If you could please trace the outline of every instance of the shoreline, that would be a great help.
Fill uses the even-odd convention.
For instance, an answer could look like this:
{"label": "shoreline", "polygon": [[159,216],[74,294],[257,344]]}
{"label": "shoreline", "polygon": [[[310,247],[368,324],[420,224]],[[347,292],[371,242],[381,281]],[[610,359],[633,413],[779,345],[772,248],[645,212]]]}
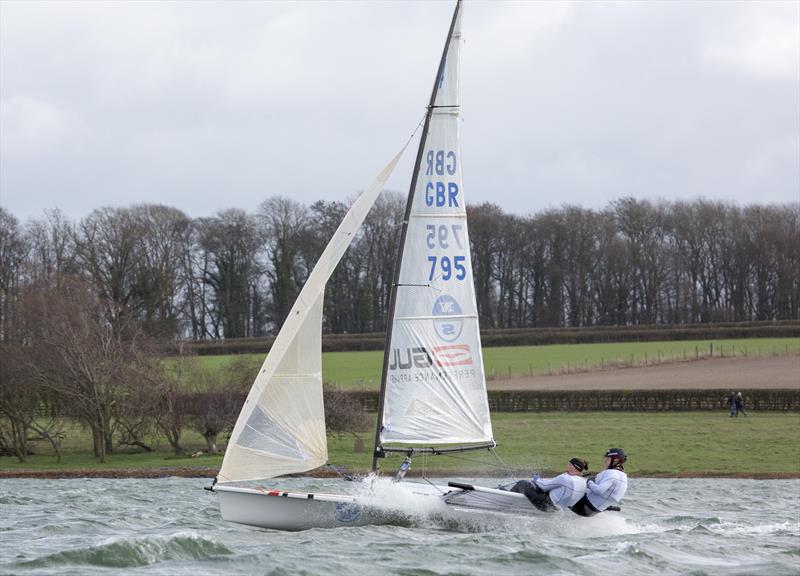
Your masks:
{"label": "shoreline", "polygon": [[[173,477],[214,479],[219,468],[197,467],[164,467],[162,468],[125,468],[108,470],[88,469],[42,470],[32,469],[0,470],[0,479],[60,479],[93,478],[125,479],[129,478],[152,479]],[[781,479],[800,479],[800,472],[778,472],[758,473],[736,472],[727,473],[677,472],[659,472],[639,472],[627,473],[630,478],[679,478],[696,479],[700,478],[772,480]],[[428,470],[426,477],[484,477],[485,472],[475,471]],[[286,476],[288,477],[325,478],[337,478],[337,474],[327,471],[321,471],[316,473]],[[525,477],[531,472],[520,470],[515,476]],[[415,474],[410,471],[406,477],[422,477],[420,473]]]}

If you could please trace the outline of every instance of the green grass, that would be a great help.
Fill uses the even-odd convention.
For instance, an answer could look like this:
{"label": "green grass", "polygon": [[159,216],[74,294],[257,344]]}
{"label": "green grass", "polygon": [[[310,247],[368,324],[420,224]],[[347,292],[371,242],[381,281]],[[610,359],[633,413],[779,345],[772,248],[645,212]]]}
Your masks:
{"label": "green grass", "polygon": [[[629,455],[628,472],[642,475],[672,474],[725,475],[744,475],[775,474],[800,476],[800,453],[797,442],[800,432],[800,413],[752,413],[749,417],[729,418],[726,411],[714,412],[668,413],[622,413],[600,412],[587,413],[493,414],[494,433],[499,445],[497,452],[509,468],[517,470],[558,471],[564,468],[568,459],[573,456],[587,458],[593,471],[601,463],[604,450],[612,446],[625,448]],[[54,457],[45,453],[45,444],[36,444],[43,453],[22,464],[10,457],[0,458],[0,469],[10,470],[25,468],[60,470],[79,468],[105,469],[166,467],[219,466],[222,457],[176,458],[165,451],[143,454],[118,452],[110,455],[107,463],[99,466],[83,446],[89,446],[89,435],[74,426],[68,432],[63,463],[57,466]],[[486,463],[496,463],[487,452],[470,452],[457,457],[415,458],[412,470],[418,472],[425,468],[441,471],[502,475],[502,471],[489,467]],[[329,438],[329,461],[353,471],[365,471],[370,467],[373,431],[361,433],[366,449],[364,453],[354,454],[354,436]],[[203,448],[202,438],[195,434],[186,434],[186,448],[192,450]],[[393,473],[400,464],[400,456],[384,460],[381,469]]]}
{"label": "green grass", "polygon": [[[650,364],[708,356],[712,348],[712,340],[696,341],[630,342],[483,348],[485,371],[488,379],[525,375],[553,373],[598,368],[611,365]],[[323,354],[323,379],[343,389],[374,390],[379,389],[383,355],[381,351],[333,352]],[[775,338],[771,339],[734,339],[713,341],[713,356],[756,356],[776,354],[800,354],[800,338]],[[209,368],[221,368],[237,358],[246,358],[253,363],[254,373],[263,360],[263,355],[250,355],[238,356],[204,356],[198,358],[202,365]]]}
{"label": "green grass", "polygon": [[[725,411],[716,412],[652,413],[529,413],[525,414],[495,413],[492,417],[498,455],[510,469],[561,471],[570,457],[577,456],[588,460],[593,471],[601,464],[604,451],[610,447],[623,447],[629,455],[628,472],[643,474],[706,474],[717,475],[746,474],[785,474],[800,475],[800,454],[797,443],[800,432],[800,413],[756,413],[748,417],[730,418]],[[352,455],[353,440],[349,439],[331,443],[331,460],[357,470],[369,467],[370,454]],[[430,468],[455,470],[490,470],[474,461],[476,452],[462,455],[465,460],[443,456],[427,461]],[[394,457],[381,468],[394,471],[398,468],[402,458]],[[372,435],[364,435],[366,445],[371,447]],[[421,457],[416,457],[414,468],[422,466]]]}

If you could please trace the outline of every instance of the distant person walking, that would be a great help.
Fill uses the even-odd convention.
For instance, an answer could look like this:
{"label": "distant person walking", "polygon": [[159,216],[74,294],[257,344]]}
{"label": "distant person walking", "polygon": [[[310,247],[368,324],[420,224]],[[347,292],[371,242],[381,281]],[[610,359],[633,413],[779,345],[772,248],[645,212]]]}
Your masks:
{"label": "distant person walking", "polygon": [[731,417],[737,416],[736,404],[736,400],[737,396],[735,392],[732,391],[728,397],[727,400],[729,408],[729,413]]}
{"label": "distant person walking", "polygon": [[737,393],[734,401],[736,414],[737,418],[740,411],[746,418],[747,414],[744,410],[743,405],[743,397],[741,392]]}

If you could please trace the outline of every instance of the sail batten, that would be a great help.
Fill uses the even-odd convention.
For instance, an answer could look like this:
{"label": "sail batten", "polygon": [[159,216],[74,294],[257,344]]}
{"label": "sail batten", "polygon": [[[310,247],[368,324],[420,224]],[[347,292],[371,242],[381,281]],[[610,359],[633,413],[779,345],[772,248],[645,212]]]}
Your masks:
{"label": "sail batten", "polygon": [[488,407],[466,219],[459,136],[459,83],[461,6],[458,2],[435,80],[411,182],[390,308],[389,328],[387,332],[373,469],[384,445],[397,443],[418,445],[469,444],[494,445]]}

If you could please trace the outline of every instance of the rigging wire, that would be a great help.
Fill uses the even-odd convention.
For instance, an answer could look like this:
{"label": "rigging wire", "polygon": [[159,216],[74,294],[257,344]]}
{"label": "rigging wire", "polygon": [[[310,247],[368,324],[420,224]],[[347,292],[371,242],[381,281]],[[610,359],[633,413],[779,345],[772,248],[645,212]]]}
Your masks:
{"label": "rigging wire", "polygon": [[488,450],[497,460],[505,473],[510,477],[513,476],[513,472],[510,468],[500,456],[493,447]]}
{"label": "rigging wire", "polygon": [[348,472],[342,467],[337,466],[327,462],[325,466],[329,468],[338,474],[343,480],[348,481],[358,481],[362,479],[363,475],[355,473]]}
{"label": "rigging wire", "polygon": [[403,148],[407,147],[421,127],[424,125],[425,118],[427,114],[427,110],[426,112],[422,117],[420,121],[411,134],[405,143],[403,147]]}
{"label": "rigging wire", "polygon": [[445,494],[447,492],[435,484],[428,478],[427,473],[427,460],[428,452],[423,452],[423,467],[422,478],[425,482],[433,487],[441,494]]}

